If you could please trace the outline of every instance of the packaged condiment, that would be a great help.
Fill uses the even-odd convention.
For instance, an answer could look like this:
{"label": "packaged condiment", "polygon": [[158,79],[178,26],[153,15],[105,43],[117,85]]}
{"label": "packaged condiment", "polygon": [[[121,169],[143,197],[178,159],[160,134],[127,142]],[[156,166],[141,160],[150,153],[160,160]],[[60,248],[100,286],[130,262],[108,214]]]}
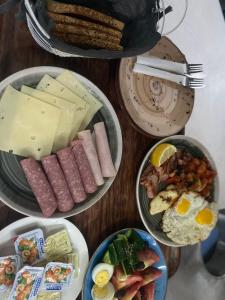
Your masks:
{"label": "packaged condiment", "polygon": [[45,258],[44,247],[44,238],[43,231],[40,229],[36,229],[29,232],[24,233],[18,236],[14,243],[15,247],[16,253],[22,257],[22,259],[25,264],[33,265],[39,261],[44,259]]}
{"label": "packaged condiment", "polygon": [[79,268],[79,257],[78,253],[73,251],[72,253],[67,254],[59,256],[60,257],[48,258],[51,260],[45,259],[41,261],[34,265],[40,267],[45,267],[47,264],[48,263],[52,261],[52,262],[56,262],[69,263],[73,265],[74,271],[74,277],[77,277],[79,273],[80,269]]}
{"label": "packaged condiment", "polygon": [[0,293],[1,293],[11,288],[14,282],[15,277],[17,272],[21,267],[22,266],[22,262],[19,256],[17,255],[10,255],[12,256],[8,256],[0,257]]}
{"label": "packaged condiment", "polygon": [[61,291],[70,286],[72,282],[73,278],[73,274],[74,272],[72,264],[68,264],[57,262],[51,262],[49,263],[48,263],[45,269],[43,281],[43,289],[47,291]]}
{"label": "packaged condiment", "polygon": [[36,299],[39,292],[43,276],[44,270],[44,268],[33,267],[25,266],[17,273],[13,286],[12,290],[9,297],[9,300],[34,300]]}
{"label": "packaged condiment", "polygon": [[37,300],[61,300],[61,293],[59,292],[50,292],[40,291],[37,297]]}
{"label": "packaged condiment", "polygon": [[47,260],[55,260],[53,259],[61,256],[72,252],[72,248],[69,236],[67,230],[62,230],[46,238],[45,247],[45,251]]}

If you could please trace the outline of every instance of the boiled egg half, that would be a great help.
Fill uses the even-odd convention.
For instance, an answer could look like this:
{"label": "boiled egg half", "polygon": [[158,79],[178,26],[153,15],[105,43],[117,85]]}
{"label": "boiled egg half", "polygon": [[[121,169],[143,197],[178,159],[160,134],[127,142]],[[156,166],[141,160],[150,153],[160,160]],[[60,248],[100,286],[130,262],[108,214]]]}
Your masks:
{"label": "boiled egg half", "polygon": [[115,291],[115,289],[111,282],[108,283],[108,284],[103,287],[100,287],[95,284],[93,287],[91,291],[92,299],[95,300],[110,300],[114,299]]}
{"label": "boiled egg half", "polygon": [[108,284],[110,280],[112,277],[114,271],[114,267],[112,265],[104,263],[98,263],[94,268],[92,272],[92,279],[97,286],[99,287],[103,287]]}

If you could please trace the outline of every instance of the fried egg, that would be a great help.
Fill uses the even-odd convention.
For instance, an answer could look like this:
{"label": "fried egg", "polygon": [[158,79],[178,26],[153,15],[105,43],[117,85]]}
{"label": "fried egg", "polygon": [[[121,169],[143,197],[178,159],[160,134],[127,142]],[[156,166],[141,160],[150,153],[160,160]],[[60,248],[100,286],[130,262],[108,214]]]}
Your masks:
{"label": "fried egg", "polygon": [[188,193],[183,193],[178,200],[175,205],[167,210],[164,214],[162,221],[162,228],[163,230],[171,240],[179,244],[185,245],[198,243],[200,241],[207,239],[210,233],[215,226],[217,219],[218,210],[215,203],[209,203],[202,197],[196,193],[190,192]]}
{"label": "fried egg", "polygon": [[112,276],[114,271],[114,267],[112,265],[104,263],[98,263],[94,268],[92,272],[92,279],[97,286],[99,287],[103,287],[108,284]]}

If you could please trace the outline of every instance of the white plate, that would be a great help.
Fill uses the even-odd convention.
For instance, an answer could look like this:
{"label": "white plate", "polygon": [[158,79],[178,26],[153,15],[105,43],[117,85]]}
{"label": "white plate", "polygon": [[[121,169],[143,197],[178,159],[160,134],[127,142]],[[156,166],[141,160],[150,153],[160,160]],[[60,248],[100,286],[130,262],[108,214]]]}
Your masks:
{"label": "white plate", "polygon": [[81,291],[84,277],[88,265],[89,257],[88,250],[86,242],[83,236],[76,226],[64,219],[47,219],[30,217],[26,217],[9,225],[0,232],[0,256],[3,256],[15,254],[13,238],[19,234],[29,231],[36,228],[40,228],[44,231],[44,236],[46,237],[62,229],[67,229],[71,242],[73,249],[77,251],[79,255],[79,265],[80,269],[79,272],[78,277],[74,279],[71,287],[67,290],[62,293],[61,300],[75,300]]}

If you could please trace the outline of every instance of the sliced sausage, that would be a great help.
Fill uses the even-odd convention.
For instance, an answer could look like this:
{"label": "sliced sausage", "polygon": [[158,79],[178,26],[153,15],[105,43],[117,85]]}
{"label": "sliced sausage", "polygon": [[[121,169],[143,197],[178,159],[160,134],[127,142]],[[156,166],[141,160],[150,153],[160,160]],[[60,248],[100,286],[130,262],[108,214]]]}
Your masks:
{"label": "sliced sausage", "polygon": [[54,192],[57,200],[58,206],[58,210],[62,212],[66,212],[72,209],[74,205],[74,202],[71,195],[66,181],[62,170],[57,159],[56,155],[50,155],[41,159],[42,165]]}
{"label": "sliced sausage", "polygon": [[92,135],[89,129],[78,133],[78,137],[82,142],[83,147],[88,160],[93,174],[95,179],[96,184],[99,186],[103,184],[104,182],[103,176],[102,175],[97,153],[96,148],[93,142]]}
{"label": "sliced sausage", "polygon": [[99,122],[94,125],[95,138],[96,142],[97,150],[101,168],[102,173],[103,177],[113,177],[116,175],[116,171],[112,161],[111,153],[110,150],[106,131],[105,128],[104,122]]}
{"label": "sliced sausage", "polygon": [[78,140],[76,140],[72,142],[72,148],[78,167],[82,180],[84,187],[85,191],[88,193],[93,193],[97,190],[97,186],[89,163],[86,155],[84,151],[84,149],[82,145],[82,141]]}
{"label": "sliced sausage", "polygon": [[53,191],[41,167],[40,163],[39,163],[35,160],[32,158],[27,158],[29,159],[25,159],[20,162],[28,182],[35,196],[44,216],[48,217],[52,216],[55,211],[57,207],[57,202]]}
{"label": "sliced sausage", "polygon": [[59,160],[61,166],[70,191],[73,198],[74,202],[78,203],[86,199],[86,195],[78,168],[77,164],[72,151],[70,147],[67,147],[57,152],[57,156]]}

